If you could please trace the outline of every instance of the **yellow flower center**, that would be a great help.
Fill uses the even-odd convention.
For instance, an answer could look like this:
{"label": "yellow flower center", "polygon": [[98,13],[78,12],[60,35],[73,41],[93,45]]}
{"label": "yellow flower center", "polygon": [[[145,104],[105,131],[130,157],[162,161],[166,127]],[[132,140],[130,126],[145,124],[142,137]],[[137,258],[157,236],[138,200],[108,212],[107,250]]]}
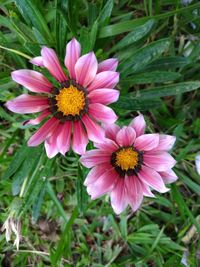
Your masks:
{"label": "yellow flower center", "polygon": [[121,168],[121,169],[126,171],[130,169],[134,169],[135,166],[137,166],[139,158],[138,157],[138,152],[134,151],[133,149],[129,147],[130,148],[124,148],[116,152],[116,159],[115,164]]}
{"label": "yellow flower center", "polygon": [[74,115],[79,115],[82,110],[84,109],[85,105],[85,96],[83,91],[78,90],[75,86],[71,85],[67,88],[65,88],[61,89],[58,95],[56,95],[56,99],[57,103],[58,111],[60,111],[64,114],[62,115],[71,115],[76,116]]}

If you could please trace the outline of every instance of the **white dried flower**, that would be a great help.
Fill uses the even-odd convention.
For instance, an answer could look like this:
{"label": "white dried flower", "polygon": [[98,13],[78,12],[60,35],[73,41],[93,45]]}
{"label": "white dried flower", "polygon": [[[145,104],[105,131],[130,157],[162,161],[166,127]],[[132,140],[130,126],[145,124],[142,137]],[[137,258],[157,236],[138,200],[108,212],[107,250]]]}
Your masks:
{"label": "white dried flower", "polygon": [[15,245],[18,251],[19,249],[19,245],[21,237],[21,224],[19,220],[18,219],[14,219],[12,216],[8,216],[8,217],[4,223],[1,230],[6,232],[5,233],[6,240],[8,243],[11,239],[13,233],[15,237],[14,243],[14,247]]}

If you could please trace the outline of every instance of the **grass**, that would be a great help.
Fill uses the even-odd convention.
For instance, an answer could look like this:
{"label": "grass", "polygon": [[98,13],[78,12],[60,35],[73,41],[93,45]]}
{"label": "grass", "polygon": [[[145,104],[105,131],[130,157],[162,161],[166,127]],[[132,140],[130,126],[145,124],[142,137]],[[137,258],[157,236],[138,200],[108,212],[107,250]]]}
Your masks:
{"label": "grass", "polygon": [[[9,215],[20,220],[22,236],[18,252],[13,245],[14,235],[8,244],[3,233],[0,237],[0,266],[39,266],[71,266],[116,267],[133,266],[137,267],[200,266],[200,221],[199,217],[200,197],[200,177],[197,173],[194,164],[195,156],[200,152],[200,111],[200,81],[199,77],[200,69],[199,55],[200,51],[200,4],[198,0],[194,0],[189,4],[182,4],[183,1],[162,0],[148,1],[109,0],[105,1],[58,0],[54,1],[24,0],[0,1],[0,71],[0,122],[0,171],[1,175],[0,184],[0,226],[4,223]],[[111,106],[120,117],[119,124],[126,124],[139,112],[143,113],[148,122],[148,132],[158,131],[176,135],[177,141],[172,153],[178,162],[175,169],[179,179],[176,183],[170,186],[171,190],[163,195],[156,193],[157,199],[146,198],[141,208],[134,215],[129,208],[119,216],[114,215],[107,196],[92,202],[88,197],[83,182],[88,170],[79,165],[77,156],[71,152],[64,157],[60,155],[50,161],[46,156],[42,146],[35,148],[28,148],[26,142],[35,127],[23,126],[22,122],[30,117],[26,115],[19,115],[9,112],[4,105],[6,101],[22,93],[23,89],[11,80],[10,73],[14,69],[27,68],[40,69],[28,63],[30,58],[39,55],[41,46],[46,45],[54,48],[63,62],[66,44],[74,35],[81,43],[84,54],[94,49],[99,61],[113,56],[119,59],[120,82],[118,87],[121,92],[119,101]]]}

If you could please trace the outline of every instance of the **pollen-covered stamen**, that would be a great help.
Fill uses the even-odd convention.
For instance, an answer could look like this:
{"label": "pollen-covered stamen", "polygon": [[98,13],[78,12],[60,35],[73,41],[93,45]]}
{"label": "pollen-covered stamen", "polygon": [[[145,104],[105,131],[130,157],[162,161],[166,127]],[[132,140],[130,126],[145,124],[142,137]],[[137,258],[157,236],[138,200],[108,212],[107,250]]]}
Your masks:
{"label": "pollen-covered stamen", "polygon": [[138,171],[141,169],[141,165],[143,161],[143,153],[138,151],[132,147],[122,147],[116,151],[112,154],[111,161],[111,163],[114,167],[117,172],[123,177],[126,175],[130,176],[133,175],[137,175]]}
{"label": "pollen-covered stamen", "polygon": [[122,148],[121,150],[116,153],[116,162],[115,162],[117,166],[118,166],[123,170],[127,171],[129,169],[133,169],[138,163],[138,152],[135,151],[131,148]]}
{"label": "pollen-covered stamen", "polygon": [[53,116],[60,120],[60,121],[64,123],[67,120],[73,121],[77,121],[81,119],[84,114],[88,111],[88,104],[89,102],[87,96],[87,90],[73,80],[69,80],[67,81],[62,83],[61,85],[61,89],[55,88],[53,88],[51,92],[52,96],[52,97],[49,98],[49,102],[50,108],[48,109],[52,112]]}
{"label": "pollen-covered stamen", "polygon": [[67,88],[65,88],[61,89],[58,95],[56,95],[56,98],[58,111],[62,112],[64,116],[73,115],[71,116],[80,115],[80,112],[84,109],[85,105],[85,96],[83,91],[78,90],[75,86],[71,85]]}

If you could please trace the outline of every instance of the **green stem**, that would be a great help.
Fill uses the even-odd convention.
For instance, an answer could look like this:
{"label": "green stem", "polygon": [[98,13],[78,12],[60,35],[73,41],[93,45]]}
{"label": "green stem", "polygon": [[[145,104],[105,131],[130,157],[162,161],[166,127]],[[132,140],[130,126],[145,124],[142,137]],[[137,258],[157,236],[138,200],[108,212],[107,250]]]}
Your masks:
{"label": "green stem", "polygon": [[24,53],[17,50],[5,47],[0,45],[0,49],[1,47],[3,49],[14,53],[24,57],[30,60],[31,58],[33,58],[28,55]]}

